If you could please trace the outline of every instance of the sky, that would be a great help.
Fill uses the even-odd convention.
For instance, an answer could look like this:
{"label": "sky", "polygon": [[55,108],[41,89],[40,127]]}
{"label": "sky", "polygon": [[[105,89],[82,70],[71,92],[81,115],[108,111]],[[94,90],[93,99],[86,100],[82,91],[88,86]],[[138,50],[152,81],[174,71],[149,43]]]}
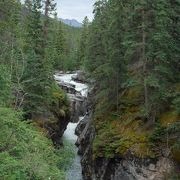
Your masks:
{"label": "sky", "polygon": [[95,0],[55,0],[55,1],[57,4],[57,9],[58,17],[65,19],[75,19],[79,21],[80,22],[82,22],[85,16],[89,16],[88,17],[90,21],[93,19],[93,15],[92,13],[93,9],[93,5],[95,2]]}

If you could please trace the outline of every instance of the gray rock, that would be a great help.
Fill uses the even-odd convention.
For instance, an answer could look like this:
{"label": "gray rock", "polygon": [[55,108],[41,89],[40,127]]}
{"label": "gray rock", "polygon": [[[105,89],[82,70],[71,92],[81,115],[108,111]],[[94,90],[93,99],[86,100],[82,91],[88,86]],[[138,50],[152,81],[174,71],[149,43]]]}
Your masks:
{"label": "gray rock", "polygon": [[76,128],[75,130],[75,134],[78,136],[80,136],[80,133],[81,135],[84,129],[85,129],[86,125],[87,124],[89,120],[89,116],[86,115],[79,123]]}
{"label": "gray rock", "polygon": [[84,116],[87,110],[86,105],[87,99],[85,97],[81,96],[72,95],[68,94],[69,99],[70,97],[71,103],[71,120],[69,121],[74,122],[78,122],[79,120],[79,116]]}
{"label": "gray rock", "polygon": [[92,110],[87,119],[84,120],[85,122],[82,121],[77,128],[76,133],[80,136],[75,144],[79,147],[78,154],[82,155],[82,161],[81,159],[82,169],[82,173],[85,180],[163,180],[165,173],[169,173],[174,167],[173,162],[169,159],[161,157],[157,159],[141,159],[136,157],[130,153],[124,158],[118,156],[111,159],[108,159],[104,157],[93,159],[93,141],[96,135],[95,129],[93,125],[92,114]]}
{"label": "gray rock", "polygon": [[80,70],[76,72],[78,73],[77,74],[73,76],[72,75],[72,80],[76,81],[77,82],[81,82],[85,83],[86,81],[85,72]]}
{"label": "gray rock", "polygon": [[155,164],[150,164],[149,167],[150,172],[151,171],[155,171],[156,169]]}
{"label": "gray rock", "polygon": [[74,85],[70,83],[66,83],[62,81],[57,80],[57,83],[60,88],[66,92],[70,94],[76,94],[76,92],[75,85]]}

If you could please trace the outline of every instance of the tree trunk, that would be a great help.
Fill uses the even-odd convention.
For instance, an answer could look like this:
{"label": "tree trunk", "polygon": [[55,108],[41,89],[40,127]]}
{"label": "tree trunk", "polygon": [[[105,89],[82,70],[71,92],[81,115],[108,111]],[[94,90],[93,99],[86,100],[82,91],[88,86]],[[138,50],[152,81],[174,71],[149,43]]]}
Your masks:
{"label": "tree trunk", "polygon": [[43,27],[44,31],[44,42],[47,38],[48,32],[49,16],[50,6],[50,3],[51,5],[50,0],[46,0],[45,3],[45,9],[44,16],[45,14],[44,28]]}
{"label": "tree trunk", "polygon": [[146,48],[146,39],[145,24],[145,12],[146,11],[142,10],[142,53],[143,69],[143,78],[144,94],[144,100],[146,111],[149,113],[148,95],[148,90],[146,81],[147,73],[147,59],[145,54]]}

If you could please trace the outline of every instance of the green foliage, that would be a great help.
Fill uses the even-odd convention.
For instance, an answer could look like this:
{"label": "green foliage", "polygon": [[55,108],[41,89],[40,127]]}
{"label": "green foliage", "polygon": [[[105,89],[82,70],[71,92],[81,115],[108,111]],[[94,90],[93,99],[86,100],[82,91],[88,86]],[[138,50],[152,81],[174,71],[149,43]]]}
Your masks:
{"label": "green foliage", "polygon": [[148,132],[145,131],[147,130],[142,129],[140,121],[135,121],[136,116],[135,113],[131,113],[129,108],[129,110],[125,112],[118,116],[114,116],[113,112],[102,117],[97,116],[95,120],[96,130],[97,133],[95,139],[93,143],[93,152],[94,158],[101,157],[112,158],[117,155],[120,156],[124,156],[130,152],[135,156],[141,158],[147,157],[154,158],[154,154],[150,148],[150,145],[148,139]]}
{"label": "green foliage", "polygon": [[62,23],[64,31],[67,42],[68,47],[67,51],[67,55],[65,59],[63,61],[63,69],[61,70],[77,70],[79,67],[80,62],[79,64],[78,52],[79,54],[78,50],[80,38],[82,29],[80,28],[73,27],[63,24]]}
{"label": "green foliage", "polygon": [[158,149],[162,147],[163,147],[170,150],[171,152],[172,157],[178,162],[180,161],[179,151],[180,149],[180,142],[178,136],[179,138],[180,132],[180,124],[178,121],[173,123],[168,123],[168,126],[165,127],[161,122],[157,123],[154,129],[149,137],[149,140],[151,144],[152,149],[156,152],[154,153],[158,153]]}
{"label": "green foliage", "polygon": [[65,161],[63,160],[68,157],[61,151],[62,154],[56,153],[52,144],[50,140],[47,139],[44,135],[40,133],[29,124],[26,122],[22,121],[21,114],[14,111],[10,109],[0,108],[0,130],[1,134],[0,143],[0,178],[3,179],[47,179],[51,177],[53,179],[64,179],[64,167],[58,165],[60,162]]}
{"label": "green foliage", "polygon": [[41,112],[44,107],[46,103],[46,97],[48,96],[48,92],[51,87],[52,79],[52,73],[51,64],[47,59],[45,56],[46,40],[43,33],[44,32],[43,25],[41,19],[41,12],[42,4],[41,0],[37,0],[32,2],[28,1],[25,2],[25,5],[28,11],[29,11],[27,15],[25,20],[26,30],[26,35],[25,40],[27,45],[25,50],[27,55],[27,60],[26,64],[25,69],[24,79],[29,80],[29,81],[24,88],[25,92],[27,93],[26,100],[25,109],[32,113]]}
{"label": "green foliage", "polygon": [[168,176],[168,179],[171,180],[176,180],[180,179],[180,174],[178,173],[180,172],[175,171],[171,172]]}
{"label": "green foliage", "polygon": [[67,94],[65,94],[63,90],[61,90],[55,83],[52,87],[52,94],[50,99],[49,100],[49,109],[53,112],[54,112],[60,116],[58,117],[63,117],[61,118],[67,117],[65,118],[69,117],[70,113],[70,107],[69,100],[67,96]]}
{"label": "green foliage", "polygon": [[[167,133],[169,137],[169,147],[172,151],[171,154],[175,159],[179,159],[179,143],[178,138],[179,134],[175,128],[171,132],[169,128],[176,125],[179,120],[179,63],[177,63],[180,54],[179,49],[179,40],[178,36],[180,32],[179,25],[179,1],[169,1],[155,0],[151,1],[137,0],[132,1],[116,0],[100,0],[95,3],[94,8],[94,13],[95,17],[88,29],[87,47],[85,50],[85,68],[88,73],[89,77],[93,79],[95,83],[95,92],[94,99],[95,112],[94,123],[96,127],[96,137],[94,143],[94,156],[111,158],[117,154],[125,156],[126,152],[130,152],[139,157],[155,157],[160,152],[160,148],[167,148]],[[177,148],[173,152],[173,146]]]}
{"label": "green foliage", "polygon": [[79,48],[78,51],[78,56],[79,62],[78,60],[79,66],[84,66],[85,62],[86,54],[86,50],[88,49],[88,45],[87,43],[89,31],[88,29],[90,24],[87,16],[86,16],[83,21],[83,25],[81,33],[80,42]]}
{"label": "green foliage", "polygon": [[81,30],[80,28],[77,28],[66,25],[59,21],[56,14],[55,17],[50,23],[51,25],[49,38],[47,51],[46,52],[47,60],[48,58],[50,62],[51,60],[51,64],[55,70],[61,70],[65,71],[72,70],[76,70],[78,67],[78,55],[77,50],[80,36]]}
{"label": "green foliage", "polygon": [[155,128],[153,132],[149,138],[150,142],[154,143],[157,142],[162,142],[162,136],[163,138],[166,134],[166,128],[164,127],[159,123],[157,123]]}
{"label": "green foliage", "polygon": [[20,8],[20,3],[16,0],[6,0],[6,2],[2,1],[0,1],[0,10],[1,14],[0,19],[1,20],[0,23],[0,32],[1,36],[5,31],[8,31],[11,29],[12,32],[13,29],[10,28],[13,28],[17,25],[16,24],[18,17],[18,12]]}
{"label": "green foliage", "polygon": [[[36,0],[26,0],[25,5],[21,5],[19,0],[8,0],[6,1],[0,1],[0,89],[0,179],[20,179],[24,180],[29,179],[33,179],[37,180],[44,179],[65,179],[65,171],[71,161],[72,156],[72,151],[69,144],[59,150],[55,149],[51,140],[46,137],[46,129],[36,128],[32,126],[37,124],[21,117],[23,116],[34,119],[45,114],[52,114],[54,119],[49,118],[46,125],[51,125],[55,122],[56,128],[58,119],[53,113],[56,109],[62,119],[69,117],[69,101],[65,93],[60,90],[53,80],[54,66],[58,58],[61,62],[69,56],[67,50],[69,45],[64,34],[63,25],[56,20],[49,17],[55,7],[53,0],[48,1]],[[46,7],[45,15],[42,17],[42,9]],[[55,127],[48,126],[49,129]]]}
{"label": "green foliage", "polygon": [[4,106],[9,105],[12,94],[11,96],[11,82],[10,73],[6,67],[2,65],[0,65],[0,106]]}
{"label": "green foliage", "polygon": [[169,141],[173,141],[173,143],[171,145],[171,150],[173,151],[177,151],[175,150],[179,151],[180,149],[180,142],[179,138],[177,139],[175,138],[180,136],[180,122],[176,122],[170,125],[169,126],[166,131],[167,131],[167,132],[169,136]]}
{"label": "green foliage", "polygon": [[67,40],[64,29],[63,24],[60,22],[59,21],[57,17],[55,16],[54,20],[50,23],[52,24],[50,40],[49,45],[48,44],[49,48],[47,50],[47,55],[49,59],[53,62],[53,68],[57,70],[63,70],[64,66],[63,65],[64,61],[68,60],[67,59],[68,53],[69,52],[68,47]]}
{"label": "green foliage", "polygon": [[72,148],[72,144],[68,142],[64,141],[64,145],[57,150],[56,153],[59,157],[60,160],[59,160],[57,165],[59,169],[64,169],[62,170],[67,171],[70,167],[70,166],[72,163],[73,159],[75,155],[75,153],[73,149]]}
{"label": "green foliage", "polygon": [[[85,66],[91,77],[98,82],[97,101],[102,101],[98,94],[105,92],[108,97],[106,102],[103,104],[112,104],[112,107],[116,102],[118,110],[118,97],[125,88],[124,85],[128,78],[128,81],[132,80],[136,75],[136,79],[143,88],[144,85],[144,102],[147,120],[154,119],[150,117],[156,110],[159,114],[158,107],[169,101],[172,101],[173,91],[173,85],[179,81],[178,68],[176,65],[178,51],[176,41],[175,35],[171,29],[171,25],[177,27],[176,33],[179,34],[178,22],[174,20],[177,19],[177,11],[176,7],[180,4],[167,1],[143,1],[123,1],[119,0],[109,1],[102,0],[95,3],[95,18],[89,28],[88,46],[86,50],[86,61]],[[176,96],[174,103],[178,105],[178,97]],[[129,69],[132,73],[127,73]],[[176,12],[172,13],[175,8]],[[171,86],[172,90],[168,90]],[[112,81],[114,82],[112,86]]]}
{"label": "green foliage", "polygon": [[175,92],[174,95],[172,103],[172,106],[175,110],[176,108],[177,113],[180,113],[180,92]]}

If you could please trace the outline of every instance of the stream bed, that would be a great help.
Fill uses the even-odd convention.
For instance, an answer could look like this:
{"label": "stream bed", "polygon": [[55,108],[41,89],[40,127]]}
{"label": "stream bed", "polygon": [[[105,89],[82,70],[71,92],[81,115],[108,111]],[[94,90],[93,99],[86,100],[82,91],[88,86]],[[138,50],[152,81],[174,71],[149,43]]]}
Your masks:
{"label": "stream bed", "polygon": [[[76,128],[78,123],[69,123],[65,132],[63,136],[63,138],[64,140],[72,145],[71,147],[75,154],[73,160],[73,161],[69,169],[67,170],[66,175],[66,180],[82,180],[83,178],[82,179],[82,175],[81,171],[82,173],[81,162],[80,164],[81,157],[77,154],[77,150],[78,150],[76,146],[75,145],[76,139],[77,141],[77,136],[75,134],[75,128]],[[84,118],[82,117],[80,117],[80,120]]]}
{"label": "stream bed", "polygon": [[[69,143],[67,144],[71,144],[71,147],[74,152],[75,156],[74,156],[72,164],[66,173],[66,180],[83,180],[82,175],[82,170],[80,160],[81,162],[81,158],[77,153],[78,149],[75,144],[77,137],[75,134],[75,130],[79,122],[84,118],[83,116],[79,116],[79,121],[76,123],[74,123],[70,122],[67,127],[66,131],[64,132],[63,139],[65,141]],[[71,85],[75,86],[75,90],[80,93],[82,97],[87,97],[88,90],[88,86],[85,84],[78,82],[73,81],[72,78],[72,77],[77,75],[75,74],[56,74],[55,77],[56,81],[60,81],[69,84],[73,84]]]}

